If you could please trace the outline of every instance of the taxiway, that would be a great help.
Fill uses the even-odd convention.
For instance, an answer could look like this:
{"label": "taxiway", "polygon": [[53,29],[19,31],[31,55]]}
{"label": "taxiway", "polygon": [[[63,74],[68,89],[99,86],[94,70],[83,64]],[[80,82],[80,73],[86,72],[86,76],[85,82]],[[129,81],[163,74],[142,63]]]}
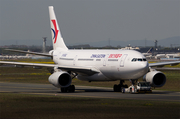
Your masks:
{"label": "taxiway", "polygon": [[180,92],[161,91],[157,90],[153,90],[153,92],[149,94],[133,94],[125,93],[125,94],[118,92],[113,92],[113,89],[111,88],[98,87],[90,86],[76,86],[76,89],[74,93],[61,93],[61,91],[57,88],[53,86],[50,84],[40,84],[22,83],[14,83],[0,82],[0,93],[5,93],[3,92],[12,93],[30,94],[43,95],[61,96],[70,97],[79,97],[98,98],[102,98],[121,99],[128,99],[147,100],[156,100],[171,101],[175,101],[180,102]]}

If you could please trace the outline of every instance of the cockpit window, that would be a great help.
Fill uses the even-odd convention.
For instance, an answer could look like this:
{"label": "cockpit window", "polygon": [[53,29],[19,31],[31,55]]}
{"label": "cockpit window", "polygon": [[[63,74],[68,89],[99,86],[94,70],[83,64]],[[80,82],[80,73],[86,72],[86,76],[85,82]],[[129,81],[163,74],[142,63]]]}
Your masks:
{"label": "cockpit window", "polygon": [[140,62],[144,61],[147,61],[146,58],[134,58],[130,61],[134,62],[137,61],[142,61]]}
{"label": "cockpit window", "polygon": [[142,61],[142,59],[138,59],[138,61]]}
{"label": "cockpit window", "polygon": [[136,58],[133,58],[132,61],[136,61]]}
{"label": "cockpit window", "polygon": [[143,60],[143,61],[147,61],[144,57]]}

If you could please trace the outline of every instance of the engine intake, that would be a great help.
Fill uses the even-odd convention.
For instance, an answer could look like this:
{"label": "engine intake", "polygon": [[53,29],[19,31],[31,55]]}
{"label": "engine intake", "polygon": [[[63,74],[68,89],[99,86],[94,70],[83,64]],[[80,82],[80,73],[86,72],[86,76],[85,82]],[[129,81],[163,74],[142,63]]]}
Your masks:
{"label": "engine intake", "polygon": [[158,71],[150,71],[152,72],[148,72],[143,78],[144,81],[149,82],[151,83],[149,84],[153,87],[162,87],[166,82],[166,77],[162,72]]}
{"label": "engine intake", "polygon": [[51,76],[50,74],[48,81],[49,80],[50,83],[59,88],[64,88],[70,86],[72,79],[70,75],[69,74],[69,73],[62,71],[58,72],[54,72]]}

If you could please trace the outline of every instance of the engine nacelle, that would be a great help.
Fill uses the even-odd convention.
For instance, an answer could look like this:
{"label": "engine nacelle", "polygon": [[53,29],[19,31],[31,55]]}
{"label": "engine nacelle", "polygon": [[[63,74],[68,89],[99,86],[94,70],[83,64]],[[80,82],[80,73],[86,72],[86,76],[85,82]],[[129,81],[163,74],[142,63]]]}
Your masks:
{"label": "engine nacelle", "polygon": [[166,77],[162,72],[158,71],[150,71],[152,72],[148,72],[143,78],[144,81],[149,82],[151,83],[149,84],[153,87],[162,87],[166,82]]}
{"label": "engine nacelle", "polygon": [[53,54],[54,50],[51,50],[50,52],[49,50],[49,54],[53,56]]}
{"label": "engine nacelle", "polygon": [[60,88],[64,88],[70,86],[72,79],[70,75],[69,74],[69,73],[62,71],[58,72],[55,72],[51,75],[49,77],[49,79],[48,79],[51,84],[52,84],[56,87]]}

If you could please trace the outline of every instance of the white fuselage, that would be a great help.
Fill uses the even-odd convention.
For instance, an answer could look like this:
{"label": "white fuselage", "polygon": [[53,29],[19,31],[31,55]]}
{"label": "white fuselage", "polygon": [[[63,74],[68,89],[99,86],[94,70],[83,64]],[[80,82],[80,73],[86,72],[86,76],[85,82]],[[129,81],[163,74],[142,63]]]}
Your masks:
{"label": "white fuselage", "polygon": [[137,79],[141,77],[147,73],[149,68],[148,63],[143,55],[139,52],[132,50],[72,50],[62,51],[54,50],[53,55],[53,59],[55,63],[59,65],[74,66],[78,66],[82,67],[85,66],[92,67],[98,70],[101,73],[97,73],[91,76],[80,74],[78,74],[78,79],[82,80],[91,81],[101,81],[120,80],[127,80],[131,79],[133,80]]}

